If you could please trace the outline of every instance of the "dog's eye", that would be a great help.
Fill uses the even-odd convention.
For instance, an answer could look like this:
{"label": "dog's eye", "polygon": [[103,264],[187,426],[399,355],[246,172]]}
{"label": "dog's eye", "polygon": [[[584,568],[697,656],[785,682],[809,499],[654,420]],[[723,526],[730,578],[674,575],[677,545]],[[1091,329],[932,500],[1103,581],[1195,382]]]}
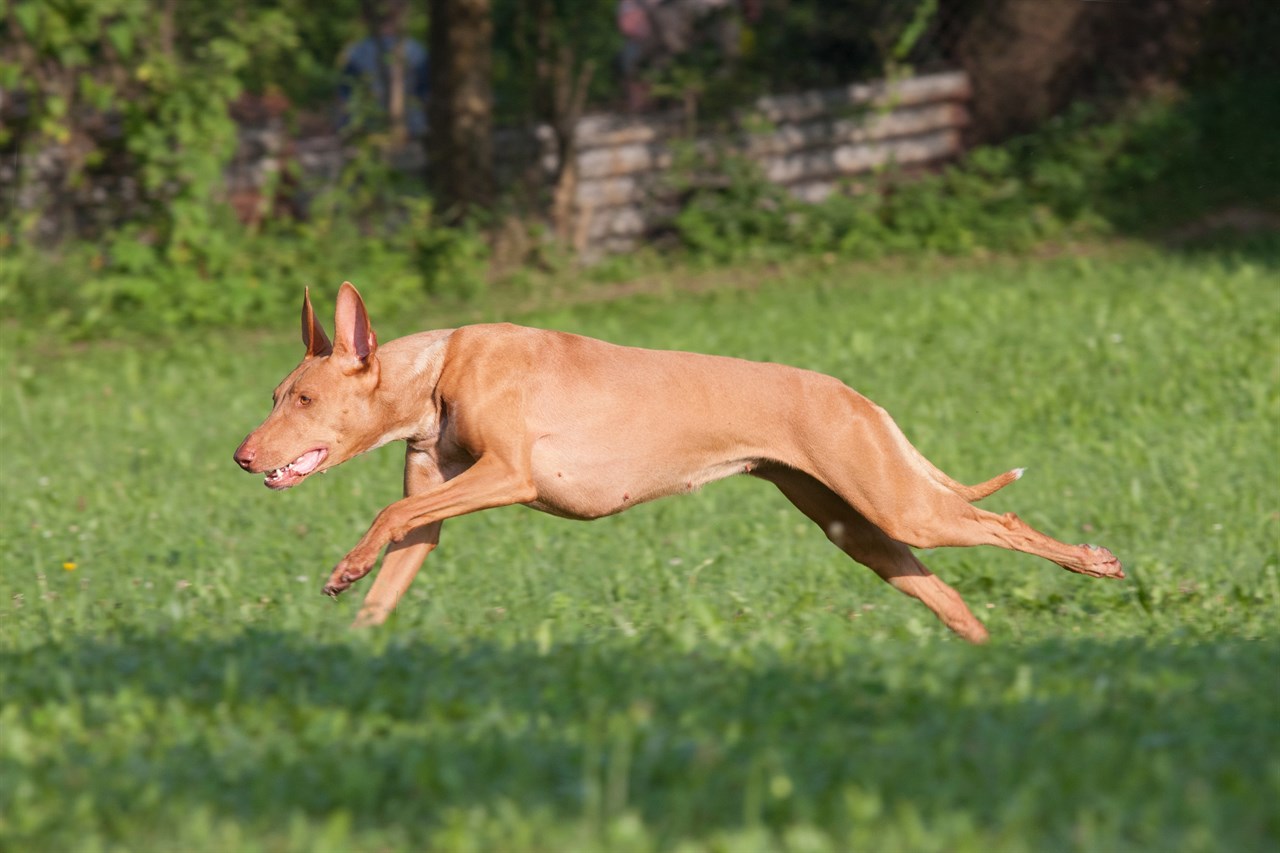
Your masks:
{"label": "dog's eye", "polygon": [[309,406],[312,402],[312,396],[301,394],[297,397],[299,405],[304,406]]}

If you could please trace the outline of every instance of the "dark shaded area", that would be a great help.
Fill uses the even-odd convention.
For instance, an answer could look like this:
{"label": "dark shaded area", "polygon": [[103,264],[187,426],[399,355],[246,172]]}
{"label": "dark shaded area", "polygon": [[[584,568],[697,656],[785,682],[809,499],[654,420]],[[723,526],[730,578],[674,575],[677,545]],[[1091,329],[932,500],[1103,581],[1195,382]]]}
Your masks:
{"label": "dark shaded area", "polygon": [[1257,75],[1241,72],[1184,95],[1171,95],[1128,110],[1114,125],[1072,135],[1072,125],[1088,128],[1101,111],[1085,106],[1025,140],[1027,159],[1044,158],[1044,164],[1034,164],[1030,178],[1051,186],[1057,177],[1049,172],[1057,158],[1067,167],[1079,164],[1075,175],[1062,173],[1055,204],[1066,214],[1093,208],[1118,232],[1176,242],[1221,231],[1230,236],[1254,233],[1280,235],[1280,149],[1275,144],[1276,129],[1280,129],[1280,75]]}
{"label": "dark shaded area", "polygon": [[[871,797],[886,813],[915,808],[926,825],[958,810],[990,832],[1031,825],[1044,847],[1074,847],[1084,823],[1150,849],[1178,849],[1191,837],[1211,837],[1219,849],[1262,850],[1280,837],[1274,775],[1264,759],[1280,746],[1273,715],[1280,646],[1229,640],[1183,646],[1134,641],[1051,641],[1012,650],[936,646],[923,650],[871,647],[832,660],[830,648],[779,660],[774,654],[674,653],[613,643],[557,646],[540,656],[532,647],[437,646],[407,637],[387,636],[384,650],[309,643],[287,634],[251,631],[220,640],[137,634],[115,641],[78,640],[0,655],[6,703],[41,731],[57,708],[75,708],[90,729],[117,725],[112,715],[146,704],[151,736],[62,744],[63,761],[28,764],[4,758],[0,777],[23,778],[72,800],[78,791],[93,791],[97,826],[130,837],[125,826],[145,790],[162,789],[167,820],[198,804],[254,825],[281,825],[295,812],[319,818],[347,809],[356,827],[423,837],[449,807],[490,807],[504,799],[568,819],[628,807],[669,838],[699,837],[756,820],[775,829],[801,820],[840,834],[856,829],[852,800]],[[38,839],[71,841],[80,827],[71,820]],[[158,815],[144,813],[135,820],[156,828]]]}

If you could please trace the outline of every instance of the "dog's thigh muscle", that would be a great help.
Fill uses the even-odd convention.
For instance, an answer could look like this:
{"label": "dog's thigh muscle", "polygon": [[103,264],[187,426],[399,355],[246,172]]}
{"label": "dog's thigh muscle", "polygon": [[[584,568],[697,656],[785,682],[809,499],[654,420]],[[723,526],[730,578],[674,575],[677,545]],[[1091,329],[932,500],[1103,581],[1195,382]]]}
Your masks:
{"label": "dog's thigh muscle", "polygon": [[893,540],[835,493],[812,477],[794,469],[772,467],[763,469],[757,475],[774,483],[798,509],[823,529],[829,539],[854,560],[870,568],[896,589],[919,600],[931,609],[946,626],[965,639],[977,643],[984,642],[988,636],[986,629],[972,613],[958,593],[926,568],[904,543]]}

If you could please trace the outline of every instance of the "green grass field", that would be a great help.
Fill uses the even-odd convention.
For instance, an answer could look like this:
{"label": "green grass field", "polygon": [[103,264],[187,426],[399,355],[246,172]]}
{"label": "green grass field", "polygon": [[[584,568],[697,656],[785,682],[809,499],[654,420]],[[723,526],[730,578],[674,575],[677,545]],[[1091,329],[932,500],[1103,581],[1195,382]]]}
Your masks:
{"label": "green grass field", "polygon": [[[970,647],[946,632],[929,612],[846,559],[768,485],[742,477],[592,524],[562,522],[515,506],[453,521],[395,618],[378,631],[348,632],[362,588],[333,603],[319,593],[327,572],[399,490],[400,452],[389,447],[288,493],[273,494],[231,462],[232,449],[268,411],[272,386],[300,357],[295,315],[267,319],[271,333],[203,334],[172,346],[104,344],[73,352],[14,334],[3,345],[0,529],[0,849],[821,851],[1276,850],[1280,834],[1280,252],[1274,244],[1177,255],[1107,246],[1055,259],[788,269],[762,283],[681,296],[681,289],[509,318],[643,346],[690,349],[792,363],[835,374],[889,409],[918,447],[950,474],[973,483],[1020,464],[1028,476],[987,501],[1064,540],[1105,543],[1126,563],[1127,581],[1092,581],[1029,556],[982,548],[925,553],[923,560],[961,592],[994,634],[989,647]],[[383,340],[450,319],[379,315],[377,282],[359,280]]]}

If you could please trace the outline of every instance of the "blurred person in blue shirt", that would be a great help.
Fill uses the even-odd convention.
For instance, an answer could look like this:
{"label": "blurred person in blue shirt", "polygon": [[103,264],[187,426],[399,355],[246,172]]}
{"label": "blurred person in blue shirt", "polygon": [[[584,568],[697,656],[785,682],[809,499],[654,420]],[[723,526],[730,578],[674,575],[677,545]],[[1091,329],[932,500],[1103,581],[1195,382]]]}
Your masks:
{"label": "blurred person in blue shirt", "polygon": [[[341,127],[376,125],[394,120],[396,111],[402,115],[405,129],[411,137],[421,137],[427,130],[426,101],[429,94],[429,58],[427,50],[422,43],[404,33],[408,9],[405,0],[390,0],[381,8],[377,23],[377,36],[370,35],[346,47],[340,57],[341,79],[338,94],[342,104]],[[398,74],[404,75],[399,90],[400,104],[393,102]]]}

